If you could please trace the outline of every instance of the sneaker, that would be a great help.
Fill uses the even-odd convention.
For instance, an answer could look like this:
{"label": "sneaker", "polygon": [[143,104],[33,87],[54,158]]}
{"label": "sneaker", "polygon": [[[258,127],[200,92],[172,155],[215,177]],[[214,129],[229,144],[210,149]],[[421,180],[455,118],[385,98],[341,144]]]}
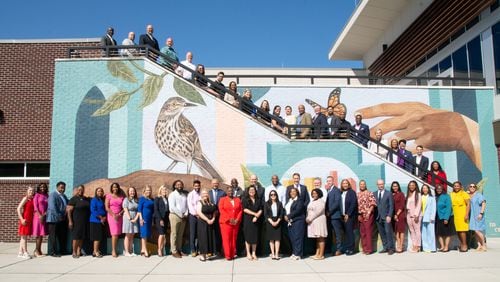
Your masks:
{"label": "sneaker", "polygon": [[132,257],[132,254],[127,252],[125,252],[122,254],[126,257]]}
{"label": "sneaker", "polygon": [[31,259],[32,257],[26,252],[21,256],[26,259]]}
{"label": "sneaker", "polygon": [[18,253],[17,257],[20,258],[24,258],[23,253]]}

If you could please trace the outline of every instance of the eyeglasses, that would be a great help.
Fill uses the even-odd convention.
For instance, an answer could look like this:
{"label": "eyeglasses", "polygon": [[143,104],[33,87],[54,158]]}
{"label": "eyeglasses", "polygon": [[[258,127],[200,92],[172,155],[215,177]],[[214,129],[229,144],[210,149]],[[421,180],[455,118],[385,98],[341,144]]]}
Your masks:
{"label": "eyeglasses", "polygon": [[476,188],[478,186],[474,185],[469,185],[469,188]]}

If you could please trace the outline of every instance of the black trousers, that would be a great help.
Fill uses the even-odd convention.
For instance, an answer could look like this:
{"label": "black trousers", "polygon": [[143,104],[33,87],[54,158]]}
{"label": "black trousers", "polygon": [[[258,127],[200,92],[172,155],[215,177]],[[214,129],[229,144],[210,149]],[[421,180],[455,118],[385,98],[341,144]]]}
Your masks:
{"label": "black trousers", "polygon": [[189,217],[189,239],[190,249],[192,253],[196,252],[198,251],[197,236],[197,227],[198,221],[197,217],[190,214],[189,213],[188,219]]}
{"label": "black trousers", "polygon": [[48,255],[57,254],[62,255],[67,253],[66,251],[68,227],[68,224],[66,220],[54,223],[48,223],[49,234],[48,237]]}

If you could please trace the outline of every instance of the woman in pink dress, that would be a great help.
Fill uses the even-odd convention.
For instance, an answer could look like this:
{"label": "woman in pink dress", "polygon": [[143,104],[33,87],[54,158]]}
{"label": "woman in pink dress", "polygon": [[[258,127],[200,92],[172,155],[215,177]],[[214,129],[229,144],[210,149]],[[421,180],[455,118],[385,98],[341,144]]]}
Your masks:
{"label": "woman in pink dress", "polygon": [[28,259],[32,258],[31,257],[28,252],[27,247],[27,237],[32,235],[33,206],[34,189],[30,186],[26,191],[26,196],[22,199],[17,208],[17,213],[19,220],[19,229],[20,241],[19,252],[18,257]]}
{"label": "woman in pink dress", "polygon": [[307,215],[306,219],[307,227],[307,234],[309,238],[316,238],[316,253],[312,258],[316,260],[320,260],[324,259],[325,241],[328,234],[326,218],[325,213],[325,203],[323,199],[322,201],[323,194],[320,189],[316,188],[311,191],[311,196],[312,200],[307,207]]}
{"label": "woman in pink dress", "polygon": [[110,189],[110,194],[106,195],[105,202],[105,206],[107,213],[107,220],[109,225],[110,233],[112,237],[112,257],[118,257],[117,250],[118,237],[121,235],[122,231],[123,215],[124,211],[122,205],[124,198],[123,193],[118,183],[112,183]]}
{"label": "woman in pink dress", "polygon": [[46,221],[46,215],[48,204],[48,189],[47,184],[42,183],[37,186],[37,190],[33,200],[34,205],[33,228],[32,236],[36,237],[36,246],[34,252],[34,257],[39,257],[43,255],[41,249],[42,241],[44,236],[48,235],[48,231]]}

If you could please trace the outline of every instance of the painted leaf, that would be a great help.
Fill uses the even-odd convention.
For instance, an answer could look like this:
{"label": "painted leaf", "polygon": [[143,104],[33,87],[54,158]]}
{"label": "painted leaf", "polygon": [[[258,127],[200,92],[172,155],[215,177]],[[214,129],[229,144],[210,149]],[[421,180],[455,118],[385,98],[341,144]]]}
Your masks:
{"label": "painted leaf", "polygon": [[250,186],[250,178],[253,173],[252,173],[245,165],[241,164],[240,165],[243,175],[244,183],[244,187],[246,187]]}
{"label": "painted leaf", "polygon": [[479,182],[476,184],[478,192],[483,193],[484,189],[486,186],[487,180],[488,182],[488,177],[487,177],[485,178],[484,178]]}
{"label": "painted leaf", "polygon": [[111,60],[107,62],[107,67],[112,76],[120,78],[128,82],[135,83],[138,81],[137,79],[130,68],[122,61],[117,61]]}
{"label": "painted leaf", "polygon": [[104,105],[94,112],[92,116],[101,116],[106,115],[110,113],[115,110],[122,108],[128,101],[131,95],[132,94],[127,91],[120,91],[115,93],[104,102]]}
{"label": "painted leaf", "polygon": [[143,89],[143,98],[140,106],[138,107],[141,108],[141,109],[149,105],[155,101],[160,91],[163,86],[163,77],[162,77],[158,75],[153,75],[155,76],[150,76],[146,78],[142,87]]}
{"label": "painted leaf", "polygon": [[178,95],[190,101],[191,102],[203,105],[206,105],[202,97],[198,91],[191,85],[181,80],[182,79],[175,78],[174,81],[174,88]]}

